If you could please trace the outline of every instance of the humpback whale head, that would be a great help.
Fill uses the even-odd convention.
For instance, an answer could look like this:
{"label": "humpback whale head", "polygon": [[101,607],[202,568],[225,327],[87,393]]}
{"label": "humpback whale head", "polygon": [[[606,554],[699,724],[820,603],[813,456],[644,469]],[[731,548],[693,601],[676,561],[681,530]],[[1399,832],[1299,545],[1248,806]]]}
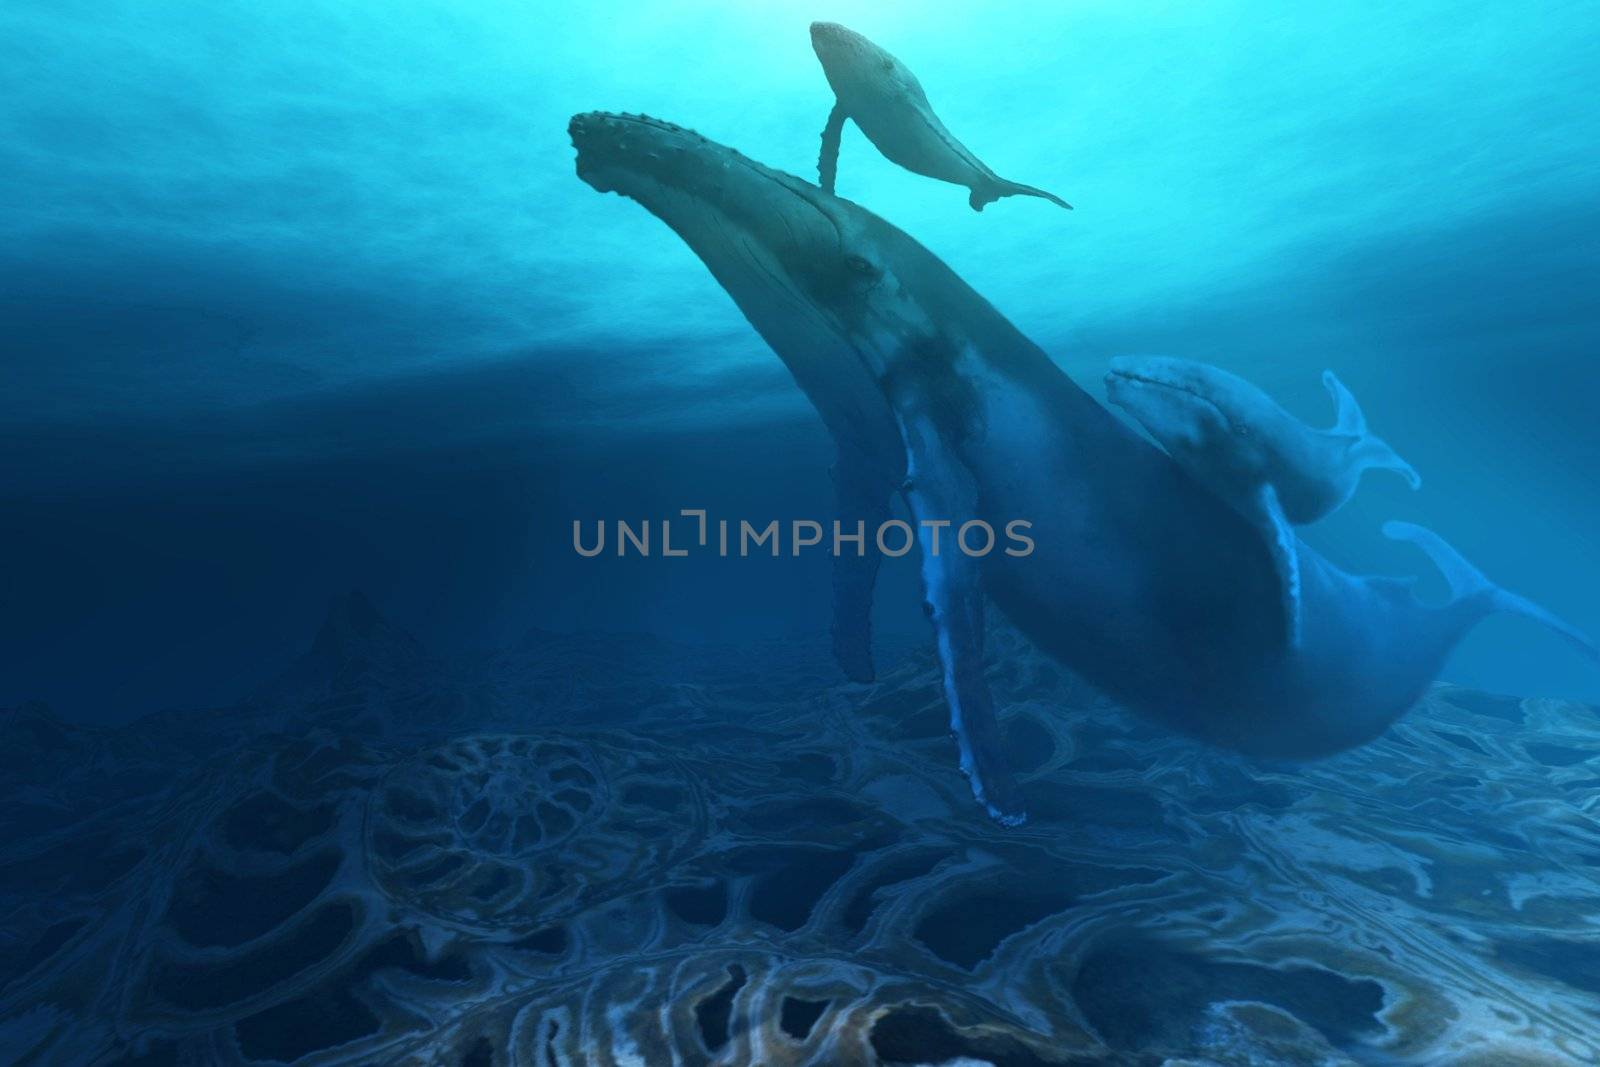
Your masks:
{"label": "humpback whale head", "polygon": [[806,295],[831,288],[831,282],[850,272],[846,233],[853,228],[849,214],[863,212],[805,182],[762,165],[691,130],[647,116],[596,112],[573,116],[568,129],[577,152],[578,177],[601,192],[616,192],[641,204],[675,230],[723,283],[745,288],[748,281],[764,277],[763,289],[799,289]]}
{"label": "humpback whale head", "polygon": [[857,89],[877,96],[885,84],[896,85],[920,95],[920,85],[909,69],[892,55],[865,37],[837,23],[819,21],[811,24],[810,30],[813,47],[831,87],[840,99],[848,101],[857,99]]}
{"label": "humpback whale head", "polygon": [[670,226],[704,262],[771,347],[780,355],[830,426],[843,402],[855,408],[848,422],[869,421],[881,447],[899,437],[876,381],[903,350],[947,350],[963,342],[941,307],[972,305],[970,320],[1003,324],[996,313],[930,252],[870,212],[795,177],[767,167],[684,128],[643,116],[585,113],[570,120],[579,177],[598,190],[616,192],[640,203]]}
{"label": "humpback whale head", "polygon": [[1173,455],[1206,456],[1211,469],[1259,472],[1271,462],[1275,448],[1281,447],[1286,422],[1293,419],[1264,392],[1242,378],[1206,364],[1168,357],[1116,357],[1105,379],[1108,400],[1125,410]]}

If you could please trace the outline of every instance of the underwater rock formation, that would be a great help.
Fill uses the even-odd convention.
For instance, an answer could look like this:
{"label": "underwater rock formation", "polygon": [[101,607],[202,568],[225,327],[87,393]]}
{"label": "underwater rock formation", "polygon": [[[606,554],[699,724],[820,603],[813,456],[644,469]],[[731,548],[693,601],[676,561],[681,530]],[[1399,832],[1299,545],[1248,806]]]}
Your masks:
{"label": "underwater rock formation", "polygon": [[[954,770],[936,669],[927,655],[902,656],[875,686],[836,686],[828,646],[676,649],[639,636],[543,634],[472,664],[393,664],[363,677],[369,692],[388,692],[385,669],[407,675],[407,696],[346,717],[319,695],[231,720],[259,729],[181,749],[172,715],[113,731],[80,730],[33,707],[3,713],[5,737],[68,753],[80,770],[51,782],[6,765],[7,834],[0,856],[0,1044],[22,1063],[163,1064],[738,1065],[1447,1062],[1497,1064],[1587,1062],[1600,1055],[1600,941],[1587,918],[1600,900],[1600,855],[1591,803],[1600,775],[1592,708],[1436,686],[1416,712],[1368,747],[1304,767],[1250,764],[1130,719],[1009,631],[996,629],[990,683],[1001,698],[1008,752],[1037,804],[1028,827],[998,835]],[[74,804],[93,768],[103,782],[100,805]],[[586,692],[611,703],[595,722],[581,721]],[[581,669],[586,655],[608,667],[608,689]],[[563,662],[577,667],[571,686],[554,685]]]}

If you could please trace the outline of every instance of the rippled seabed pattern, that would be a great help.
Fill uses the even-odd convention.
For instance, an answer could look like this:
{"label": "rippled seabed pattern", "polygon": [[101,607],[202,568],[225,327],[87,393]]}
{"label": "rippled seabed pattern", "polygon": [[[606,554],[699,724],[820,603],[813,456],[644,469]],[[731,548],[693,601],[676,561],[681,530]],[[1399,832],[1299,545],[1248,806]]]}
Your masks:
{"label": "rippled seabed pattern", "polygon": [[1600,1060],[1600,963],[1595,708],[1442,687],[1376,744],[1309,767],[1260,767],[1204,749],[1128,719],[1007,633],[997,633],[992,678],[1034,814],[1025,829],[1002,832],[980,815],[957,772],[932,659],[913,650],[876,686],[840,686],[820,646],[686,651],[645,637],[533,635],[476,664],[440,664],[355,597],[336,606],[309,655],[239,711],[155,717],[111,732],[75,729],[36,706],[4,712],[0,1047],[33,1064],[767,1065],[1181,1063],[1185,1064],[1584,1063]]}

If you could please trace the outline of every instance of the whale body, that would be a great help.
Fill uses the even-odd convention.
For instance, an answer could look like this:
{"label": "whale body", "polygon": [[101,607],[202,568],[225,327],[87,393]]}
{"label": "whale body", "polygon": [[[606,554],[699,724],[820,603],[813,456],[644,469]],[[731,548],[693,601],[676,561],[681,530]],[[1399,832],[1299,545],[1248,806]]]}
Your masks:
{"label": "whale body", "polygon": [[1016,195],[1040,197],[1070,210],[1072,206],[1050,192],[1001,178],[952,135],[935,114],[918,79],[903,63],[863,36],[836,23],[818,21],[811,26],[812,44],[837,99],[823,130],[818,172],[823,190],[833,192],[844,120],[851,118],[886,158],[913,172],[970,188],[969,204],[975,211],[1000,198]]}
{"label": "whale body", "polygon": [[856,205],[670,123],[639,116],[588,113],[570,121],[579,177],[598,190],[620,192],[662,218],[705,263],[759,332],[781,354],[815,343],[818,363],[807,372],[854,383],[845,391],[871,426],[894,426],[893,454],[876,462],[906,469],[900,492],[918,521],[1029,521],[1036,549],[1029,555],[933,553],[921,538],[924,597],[935,634],[960,762],[980,803],[1002,824],[1026,819],[1024,796],[1006,765],[995,710],[983,678],[984,614],[991,602],[1038,646],[1130,710],[1205,741],[1259,756],[1315,758],[1371,740],[1415,703],[1465,632],[1492,611],[1514,611],[1556,626],[1593,657],[1593,644],[1537,607],[1494,586],[1424,531],[1396,525],[1389,533],[1420,543],[1452,578],[1451,601],[1431,607],[1413,595],[1409,580],[1349,575],[1300,542],[1302,641],[1291,643],[1281,608],[1282,582],[1261,530],[1081,388],[942,261],[894,226]]}

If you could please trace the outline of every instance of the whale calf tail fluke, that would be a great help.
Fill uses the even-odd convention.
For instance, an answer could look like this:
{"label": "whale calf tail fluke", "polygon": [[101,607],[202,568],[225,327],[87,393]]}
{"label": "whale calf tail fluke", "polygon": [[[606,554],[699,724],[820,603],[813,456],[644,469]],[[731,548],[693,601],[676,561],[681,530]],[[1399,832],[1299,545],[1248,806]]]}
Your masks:
{"label": "whale calf tail fluke", "polygon": [[1043,198],[1067,210],[1073,210],[1073,206],[1054,194],[1038,188],[997,178],[993,181],[973,188],[969,197],[969,204],[975,210],[981,212],[986,205],[1002,198],[1017,195],[1023,195]]}
{"label": "whale calf tail fluke", "polygon": [[1395,471],[1405,478],[1413,491],[1421,488],[1421,478],[1417,471],[1397,454],[1385,441],[1375,436],[1366,435],[1352,448],[1351,457],[1360,470],[1375,469]]}
{"label": "whale calf tail fluke", "polygon": [[1589,637],[1557,616],[1526,598],[1502,588],[1491,581],[1440,537],[1427,529],[1411,523],[1390,520],[1383,525],[1382,531],[1389,539],[1409,542],[1418,546],[1440,570],[1450,586],[1453,604],[1467,604],[1477,606],[1484,615],[1501,612],[1520,615],[1544,625],[1562,636],[1589,658],[1600,663],[1600,650]]}
{"label": "whale calf tail fluke", "polygon": [[1353,438],[1354,442],[1350,448],[1350,457],[1357,470],[1376,469],[1396,471],[1405,477],[1413,490],[1421,488],[1421,478],[1414,468],[1400,457],[1386,442],[1370,433],[1364,414],[1353,395],[1331,370],[1325,370],[1321,380],[1337,407],[1336,421],[1330,432],[1336,435]]}

